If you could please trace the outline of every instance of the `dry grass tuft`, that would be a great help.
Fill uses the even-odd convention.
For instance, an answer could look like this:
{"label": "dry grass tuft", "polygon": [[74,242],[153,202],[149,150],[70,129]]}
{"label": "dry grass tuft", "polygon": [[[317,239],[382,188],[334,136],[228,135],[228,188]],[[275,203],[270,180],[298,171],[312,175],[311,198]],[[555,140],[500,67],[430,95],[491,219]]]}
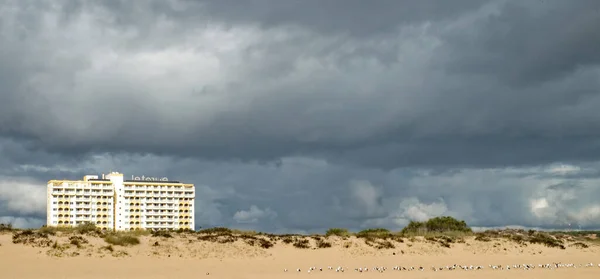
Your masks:
{"label": "dry grass tuft", "polygon": [[81,248],[84,244],[88,244],[88,240],[80,236],[72,236],[68,238],[70,239],[69,240],[70,244],[76,246],[77,248]]}
{"label": "dry grass tuft", "polygon": [[577,242],[570,245],[571,246],[577,248],[583,249],[588,248],[589,248],[589,245],[586,244],[581,242]]}
{"label": "dry grass tuft", "polygon": [[320,239],[316,241],[316,247],[319,248],[331,248],[332,246],[332,244],[331,243],[326,241],[322,239]]}
{"label": "dry grass tuft", "polygon": [[301,238],[297,238],[293,244],[294,247],[303,249],[307,249],[311,247],[308,239]]}
{"label": "dry grass tuft", "polygon": [[11,232],[15,229],[13,229],[12,224],[8,224],[0,223],[0,233],[7,232]]}
{"label": "dry grass tuft", "polygon": [[15,244],[20,244],[29,245],[35,247],[49,247],[52,245],[52,241],[49,239],[48,234],[42,233],[36,231],[30,230],[25,230],[21,231],[14,231],[12,238],[12,242]]}

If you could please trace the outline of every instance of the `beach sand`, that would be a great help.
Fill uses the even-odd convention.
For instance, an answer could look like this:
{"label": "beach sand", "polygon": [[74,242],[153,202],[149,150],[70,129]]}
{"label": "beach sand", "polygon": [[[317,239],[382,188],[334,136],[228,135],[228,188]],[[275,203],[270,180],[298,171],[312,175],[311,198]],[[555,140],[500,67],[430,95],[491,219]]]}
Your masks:
{"label": "beach sand", "polygon": [[[366,244],[364,239],[332,237],[324,239],[333,246],[329,248],[316,248],[316,239],[309,237],[303,237],[309,240],[311,248],[301,249],[284,243],[281,239],[274,241],[275,245],[267,249],[246,243],[242,238],[229,243],[198,240],[196,234],[176,235],[172,238],[140,236],[141,244],[127,247],[113,246],[111,252],[102,238],[90,236],[83,236],[87,243],[78,246],[70,244],[69,236],[50,236],[47,241],[59,244],[52,247],[38,247],[34,244],[12,243],[12,233],[0,234],[0,278],[128,278],[316,278],[540,278],[600,278],[600,248],[593,245],[587,248],[576,248],[570,243],[565,243],[566,249],[552,248],[535,244],[521,245],[505,239],[497,239],[487,242],[477,241],[470,237],[466,238],[464,243],[454,243],[448,248],[421,238],[405,239],[404,243],[394,242],[394,249],[377,249]],[[432,271],[431,266],[440,267],[453,265],[484,266],[482,270],[450,270]],[[535,269],[491,270],[490,265],[535,264]],[[544,269],[536,265],[556,262],[573,263],[577,268]],[[384,272],[370,271],[360,273],[353,269],[360,267],[371,267],[382,266],[388,269]],[[394,271],[393,266],[424,267],[425,271]],[[334,271],[339,266],[345,267],[344,273]],[[589,262],[594,263],[594,267],[584,267]],[[309,267],[314,267],[318,269],[308,273]],[[334,270],[328,270],[327,266],[332,266]]]}

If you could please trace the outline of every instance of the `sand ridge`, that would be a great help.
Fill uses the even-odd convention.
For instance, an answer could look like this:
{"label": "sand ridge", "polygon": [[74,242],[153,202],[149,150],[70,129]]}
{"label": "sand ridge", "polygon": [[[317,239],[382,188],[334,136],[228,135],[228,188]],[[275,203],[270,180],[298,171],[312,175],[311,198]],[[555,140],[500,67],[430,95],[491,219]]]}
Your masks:
{"label": "sand ridge", "polygon": [[[441,238],[419,237],[388,239],[367,239],[354,236],[341,237],[337,236],[249,235],[225,233],[206,234],[190,233],[174,233],[169,237],[138,235],[139,244],[126,246],[112,245],[100,236],[72,233],[58,233],[48,236],[5,232],[0,235],[0,261],[4,278],[192,278],[211,276],[218,278],[270,278],[318,276],[322,278],[335,277],[354,278],[368,273],[374,276],[388,277],[401,275],[410,278],[442,278],[479,276],[483,275],[495,278],[510,278],[520,276],[526,271],[528,278],[563,278],[568,275],[580,278],[597,278],[600,274],[600,247],[592,243],[583,247],[577,239],[563,239],[564,249],[537,244],[518,242],[509,238],[496,238],[482,239],[475,236],[467,236],[448,243]],[[573,264],[573,267],[543,268],[539,266],[554,263]],[[516,265],[527,265],[535,267],[528,270]],[[481,266],[480,270],[460,267]],[[503,269],[494,269],[490,266],[503,266]],[[590,263],[595,263],[593,267],[585,267]],[[514,267],[509,270],[505,269],[507,265]],[[394,267],[405,267],[396,271]],[[454,270],[446,268],[455,266]]]}

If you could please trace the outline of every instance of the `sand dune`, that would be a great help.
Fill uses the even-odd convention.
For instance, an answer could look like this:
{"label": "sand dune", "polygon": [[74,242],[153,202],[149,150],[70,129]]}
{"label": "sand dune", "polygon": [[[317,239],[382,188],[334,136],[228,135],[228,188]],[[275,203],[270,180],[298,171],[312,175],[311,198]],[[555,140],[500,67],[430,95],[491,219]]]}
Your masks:
{"label": "sand dune", "polygon": [[[168,238],[145,235],[138,236],[140,244],[128,246],[109,245],[102,237],[72,233],[58,233],[54,235],[42,236],[34,234],[14,236],[18,232],[0,234],[0,248],[1,278],[200,278],[204,277],[227,278],[261,278],[312,277],[327,278],[332,277],[357,278],[367,276],[387,278],[401,276],[407,278],[480,278],[484,276],[492,278],[515,278],[525,276],[529,278],[564,278],[569,275],[578,278],[598,278],[600,274],[600,247],[593,244],[584,249],[576,240],[564,240],[564,249],[548,247],[538,244],[519,243],[506,238],[478,239],[470,235],[448,244],[420,237],[387,240],[350,237],[247,235],[181,233]],[[455,266],[483,266],[482,270],[449,270],[433,271],[432,267]],[[538,267],[538,264],[559,263],[573,263],[576,266],[551,269]],[[395,266],[424,268],[424,271],[394,271]],[[513,268],[506,270],[505,265],[532,264],[534,269]],[[373,267],[387,267],[384,272],[376,272]],[[503,266],[503,270],[493,270],[489,265]],[[361,273],[354,268],[365,268],[370,269]],[[344,267],[344,272],[335,272],[339,266]],[[594,267],[585,267],[590,262],[594,263]],[[316,267],[314,271],[308,272],[310,267]]]}

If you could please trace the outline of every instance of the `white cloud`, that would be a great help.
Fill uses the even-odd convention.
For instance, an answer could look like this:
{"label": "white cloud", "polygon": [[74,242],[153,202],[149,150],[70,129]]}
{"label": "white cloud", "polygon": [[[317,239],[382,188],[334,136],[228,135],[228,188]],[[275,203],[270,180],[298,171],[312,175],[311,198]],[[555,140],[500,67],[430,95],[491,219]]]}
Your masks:
{"label": "white cloud", "polygon": [[258,223],[262,219],[273,219],[277,217],[277,213],[269,208],[261,209],[253,204],[248,210],[242,210],[238,211],[234,214],[233,219],[238,223]]}
{"label": "white cloud", "polygon": [[562,164],[556,164],[558,165],[553,165],[546,168],[546,171],[551,174],[565,175],[570,174],[576,174],[583,170],[579,167],[574,165]]}
{"label": "white cloud", "polygon": [[40,214],[45,215],[46,211],[46,185],[45,183],[22,178],[0,177],[0,210],[17,214],[25,215]]}
{"label": "white cloud", "polygon": [[425,221],[431,218],[441,216],[447,213],[448,211],[446,204],[443,201],[426,204],[427,203],[422,203],[416,198],[404,199],[400,204],[399,207],[400,216],[404,219],[412,220],[417,221]]}

